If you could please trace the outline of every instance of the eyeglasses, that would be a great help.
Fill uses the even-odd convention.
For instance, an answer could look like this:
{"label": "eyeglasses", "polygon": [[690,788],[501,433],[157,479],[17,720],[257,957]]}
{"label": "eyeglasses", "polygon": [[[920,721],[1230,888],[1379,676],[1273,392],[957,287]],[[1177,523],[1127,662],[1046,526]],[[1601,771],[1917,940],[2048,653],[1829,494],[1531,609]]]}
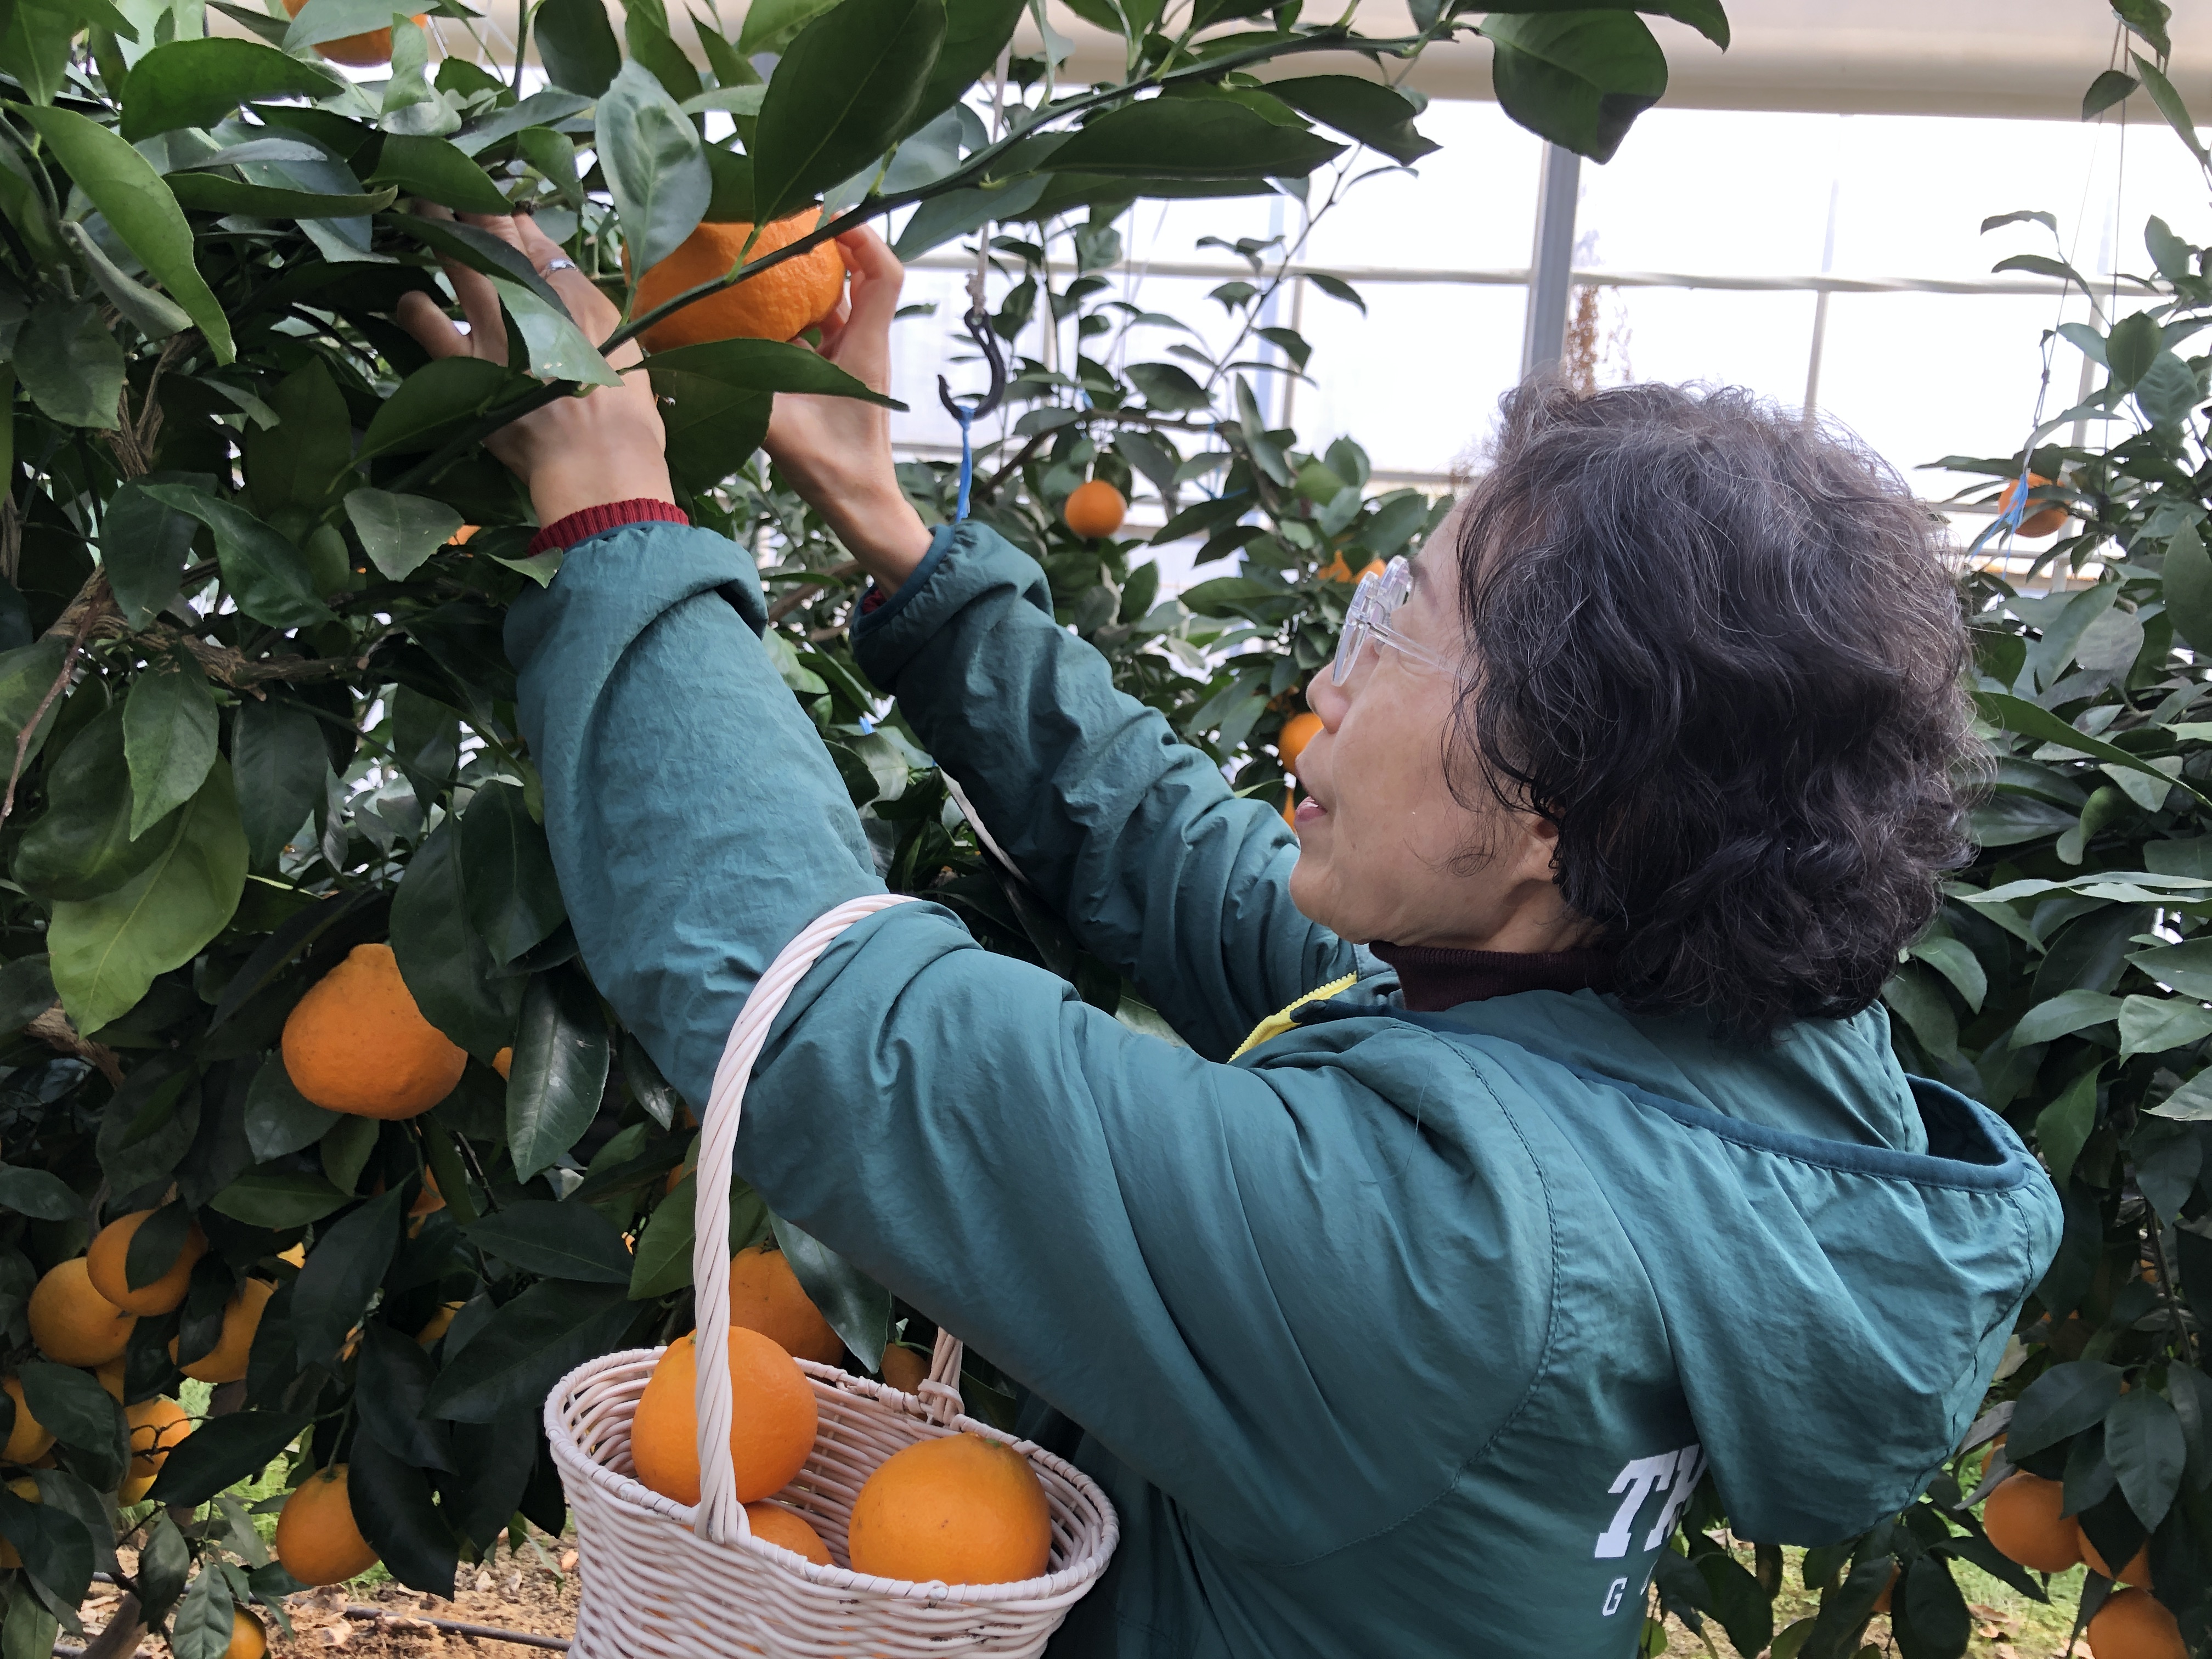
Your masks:
{"label": "eyeglasses", "polygon": [[1350,678],[1370,639],[1380,647],[1388,647],[1437,672],[1456,673],[1455,666],[1441,655],[1401,635],[1389,621],[1410,595],[1413,574],[1410,562],[1402,556],[1393,558],[1382,573],[1363,575],[1355,590],[1340,635],[1332,672],[1332,683],[1340,686]]}

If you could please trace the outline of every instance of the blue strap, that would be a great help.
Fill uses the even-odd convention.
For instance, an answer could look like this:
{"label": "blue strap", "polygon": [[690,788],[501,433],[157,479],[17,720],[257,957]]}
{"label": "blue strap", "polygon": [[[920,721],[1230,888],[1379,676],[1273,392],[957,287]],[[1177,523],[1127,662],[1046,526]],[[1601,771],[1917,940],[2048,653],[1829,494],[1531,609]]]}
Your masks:
{"label": "blue strap", "polygon": [[954,523],[963,522],[969,516],[970,492],[973,477],[973,457],[970,430],[974,415],[973,410],[964,404],[956,404],[955,408],[961,428],[961,453]]}

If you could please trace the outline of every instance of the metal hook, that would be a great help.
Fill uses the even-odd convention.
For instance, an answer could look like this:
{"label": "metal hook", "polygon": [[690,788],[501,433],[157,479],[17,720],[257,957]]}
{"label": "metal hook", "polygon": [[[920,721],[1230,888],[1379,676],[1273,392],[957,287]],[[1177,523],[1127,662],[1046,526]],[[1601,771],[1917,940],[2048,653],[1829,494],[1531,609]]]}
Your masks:
{"label": "metal hook", "polygon": [[1007,379],[1005,362],[988,314],[980,303],[972,303],[962,321],[986,360],[990,372],[989,391],[970,404],[963,404],[951,393],[947,379],[942,374],[939,376],[940,399],[948,412],[958,420],[964,412],[970,421],[994,411],[1002,400]]}

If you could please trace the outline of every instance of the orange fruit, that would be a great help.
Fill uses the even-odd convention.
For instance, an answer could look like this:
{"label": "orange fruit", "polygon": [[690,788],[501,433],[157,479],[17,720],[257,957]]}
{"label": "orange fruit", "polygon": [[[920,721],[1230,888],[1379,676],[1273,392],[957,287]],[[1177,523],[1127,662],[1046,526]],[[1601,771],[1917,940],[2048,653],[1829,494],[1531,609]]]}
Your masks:
{"label": "orange fruit", "polygon": [[125,1414],[131,1429],[130,1441],[132,1455],[130,1474],[134,1477],[149,1477],[157,1473],[169,1453],[193,1431],[194,1423],[177,1401],[159,1396],[125,1407]]}
{"label": "orange fruit", "polygon": [[2088,1623],[2087,1638],[2094,1659],[2186,1659],[2187,1652],[2174,1615],[2146,1590],[2137,1587],[2114,1591]]}
{"label": "orange fruit", "polygon": [[119,1405],[124,1401],[127,1378],[127,1357],[119,1356],[94,1368],[94,1376],[103,1388]]}
{"label": "orange fruit", "polygon": [[459,1301],[445,1303],[415,1335],[419,1346],[428,1348],[442,1338],[449,1328],[454,1317],[464,1304]]}
{"label": "orange fruit", "polygon": [[2067,1571],[2081,1560],[2080,1531],[2072,1518],[2062,1516],[2063,1488],[2061,1483],[2023,1472],[2008,1476],[1990,1496],[1984,1507],[1983,1524],[1991,1543],[2006,1556],[2036,1571],[2052,1573]]}
{"label": "orange fruit", "polygon": [[[2070,515],[2065,504],[2055,502],[2030,508],[2018,526],[2018,534],[2029,538],[2039,538],[2051,534],[2061,527]],[[2015,478],[2009,483],[1999,500],[1999,513],[2011,510],[2025,493],[2021,481]],[[2027,489],[2049,485],[2052,480],[2031,471],[2027,475]]]}
{"label": "orange fruit", "polygon": [[738,1252],[732,1260],[729,1293],[732,1323],[769,1336],[793,1358],[834,1364],[843,1354],[843,1344],[800,1285],[785,1255],[763,1243]]}
{"label": "orange fruit", "polygon": [[267,1647],[265,1630],[257,1617],[241,1608],[234,1607],[234,1619],[232,1637],[223,1653],[222,1659],[263,1659]]}
{"label": "orange fruit", "polygon": [[1093,479],[1077,486],[1068,495],[1063,506],[1062,517],[1071,532],[1091,539],[1111,536],[1123,525],[1127,503],[1119,489],[1105,480]]}
{"label": "orange fruit", "polygon": [[47,1357],[66,1365],[98,1366],[123,1354],[137,1318],[103,1297],[92,1284],[83,1256],[64,1261],[44,1275],[34,1288],[27,1306],[27,1319],[33,1340]]}
{"label": "orange fruit", "polygon": [[294,1577],[310,1586],[334,1583],[355,1577],[378,1561],[379,1556],[361,1534],[350,1508],[346,1464],[337,1464],[321,1473],[309,1474],[287,1498],[280,1512],[273,1547],[279,1561]]}
{"label": "orange fruit", "polygon": [[[751,278],[693,303],[645,331],[641,339],[650,352],[684,345],[738,337],[787,341],[829,317],[844,293],[845,267],[835,241],[826,241]],[[757,260],[817,228],[820,210],[811,209],[767,225],[748,252],[744,246],[755,227],[750,222],[702,223],[672,253],[647,270],[637,284],[632,313],[639,315],[700,284],[723,276],[741,260]]]}
{"label": "orange fruit", "polygon": [[1285,721],[1277,738],[1278,753],[1285,772],[1295,774],[1299,760],[1310,741],[1324,729],[1319,715],[1309,711],[1299,713]]}
{"label": "orange fruit", "polygon": [[439,1188],[434,1173],[426,1169],[423,1173],[423,1183],[421,1190],[410,1205],[408,1214],[410,1218],[422,1218],[445,1207],[446,1202]]}
{"label": "orange fruit", "polygon": [[1893,1595],[1901,1573],[1901,1565],[1893,1561],[1888,1578],[1872,1606],[1871,1611],[1875,1613],[1888,1613],[1892,1609]]}
{"label": "orange fruit", "polygon": [[[324,42],[313,49],[327,60],[352,67],[370,68],[388,64],[392,56],[393,43],[391,27],[386,27]],[[284,0],[288,14],[295,18],[307,0]],[[424,24],[427,15],[416,15],[412,21],[419,27]]]}
{"label": "orange fruit", "polygon": [[[740,1326],[728,1332],[728,1355],[734,1405],[730,1441],[738,1500],[750,1504],[781,1490],[799,1473],[811,1450],[817,1426],[817,1411],[811,1387],[790,1355],[771,1338]],[[639,1399],[632,1421],[630,1449],[639,1481],[679,1503],[696,1505],[701,1497],[696,1407],[696,1337],[689,1333],[665,1350]]]}
{"label": "orange fruit", "polygon": [[836,1565],[828,1547],[808,1522],[794,1511],[779,1504],[756,1501],[744,1506],[753,1536],[799,1554],[815,1565],[828,1566]]}
{"label": "orange fruit", "polygon": [[118,1504],[123,1505],[128,1505],[143,1500],[154,1483],[155,1475],[127,1476],[118,1491]]}
{"label": "orange fruit", "polygon": [[2118,1574],[2112,1573],[2085,1531],[2079,1531],[2078,1543],[2081,1559],[2093,1571],[2121,1583],[2148,1589],[2153,1587],[2148,1556],[2148,1539],[2138,1549]]}
{"label": "orange fruit", "polygon": [[848,1527],[848,1554],[853,1571],[896,1580],[955,1583],[1000,1583],[1038,1577],[1047,1571],[1051,1539],[1050,1514],[1042,1486],[1026,1459],[1003,1444],[964,1432],[908,1445],[878,1466],[854,1501]]}
{"label": "orange fruit", "polygon": [[[185,1376],[217,1385],[245,1379],[250,1352],[264,1307],[276,1287],[269,1281],[250,1278],[242,1282],[224,1308],[221,1334],[214,1349],[180,1368]],[[178,1339],[173,1339],[169,1346],[170,1358],[175,1362],[179,1349]]]}
{"label": "orange fruit", "polygon": [[[41,1501],[36,1480],[25,1477],[8,1482],[8,1491],[27,1503],[36,1504]],[[0,1537],[0,1570],[17,1568],[23,1565],[16,1548],[3,1537]]]}
{"label": "orange fruit", "polygon": [[492,1061],[493,1067],[503,1079],[509,1079],[514,1051],[510,1045],[498,1049]]}
{"label": "orange fruit", "polygon": [[194,1264],[208,1249],[207,1241],[196,1222],[192,1224],[174,1261],[155,1281],[131,1288],[125,1270],[131,1239],[155,1212],[150,1209],[132,1212],[105,1226],[93,1239],[87,1251],[87,1269],[93,1288],[111,1304],[133,1315],[158,1316],[173,1311],[184,1303]]}
{"label": "orange fruit", "polygon": [[1316,573],[1319,579],[1352,583],[1371,574],[1381,574],[1387,569],[1386,562],[1379,558],[1372,560],[1356,573],[1350,569],[1344,558],[1342,552],[1339,550],[1329,563]]}
{"label": "orange fruit", "polygon": [[54,1444],[54,1437],[31,1414],[18,1377],[9,1376],[0,1379],[0,1388],[14,1403],[15,1415],[3,1448],[0,1448],[0,1461],[26,1465],[43,1455]]}
{"label": "orange fruit", "polygon": [[471,524],[465,524],[447,539],[447,545],[453,546],[465,545],[482,526]]}
{"label": "orange fruit", "polygon": [[444,1098],[459,1079],[467,1054],[423,1018],[399,971],[389,945],[364,943],[322,977],[295,1006],[283,1028],[281,1052],[292,1084],[307,1098],[326,1109],[386,1120],[414,1118]]}
{"label": "orange fruit", "polygon": [[915,1350],[895,1343],[885,1346],[881,1362],[881,1374],[887,1385],[911,1395],[929,1375],[930,1362]]}

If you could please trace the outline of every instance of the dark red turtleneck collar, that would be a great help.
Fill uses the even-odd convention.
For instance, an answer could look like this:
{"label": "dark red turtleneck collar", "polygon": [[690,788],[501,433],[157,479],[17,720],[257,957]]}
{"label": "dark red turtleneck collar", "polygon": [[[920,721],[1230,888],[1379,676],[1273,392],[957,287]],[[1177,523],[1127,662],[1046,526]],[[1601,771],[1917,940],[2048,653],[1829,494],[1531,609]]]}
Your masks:
{"label": "dark red turtleneck collar", "polygon": [[1405,1006],[1411,1012],[1443,1012],[1466,1002],[1534,990],[1606,990],[1612,989],[1616,957],[1611,951],[1589,949],[1532,953],[1399,945],[1377,940],[1370,946],[1376,957],[1399,971]]}

